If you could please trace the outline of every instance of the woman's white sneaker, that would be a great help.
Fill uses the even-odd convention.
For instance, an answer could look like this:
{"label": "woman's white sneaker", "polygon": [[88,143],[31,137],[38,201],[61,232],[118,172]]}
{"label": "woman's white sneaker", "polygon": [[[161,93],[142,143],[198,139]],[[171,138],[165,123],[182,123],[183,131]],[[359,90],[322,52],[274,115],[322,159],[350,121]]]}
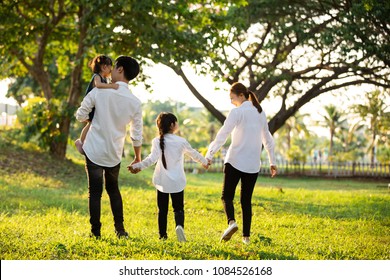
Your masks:
{"label": "woman's white sneaker", "polygon": [[250,244],[250,238],[248,237],[243,237],[243,238],[242,242],[247,245]]}
{"label": "woman's white sneaker", "polygon": [[186,238],[185,236],[183,227],[180,225],[179,224],[176,228],[176,232],[177,238],[179,242],[186,242]]}
{"label": "woman's white sneaker", "polygon": [[227,229],[226,229],[221,238],[221,241],[226,241],[230,240],[232,236],[238,229],[238,227],[236,223],[234,222],[230,224],[229,225]]}

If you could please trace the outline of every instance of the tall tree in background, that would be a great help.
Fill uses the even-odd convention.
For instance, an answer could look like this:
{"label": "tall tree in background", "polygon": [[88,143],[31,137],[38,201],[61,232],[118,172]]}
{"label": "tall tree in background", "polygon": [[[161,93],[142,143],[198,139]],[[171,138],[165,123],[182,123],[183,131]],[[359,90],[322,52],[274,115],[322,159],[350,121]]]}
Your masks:
{"label": "tall tree in background", "polygon": [[294,136],[298,136],[303,133],[307,138],[310,134],[310,132],[307,127],[305,123],[304,118],[309,116],[309,114],[303,114],[297,113],[296,115],[289,118],[278,132],[279,136],[284,138],[284,136],[286,140],[285,142],[287,146],[288,151],[291,147],[291,143],[292,139]]}
{"label": "tall tree in background", "polygon": [[104,0],[91,2],[86,0],[51,0],[35,1],[4,0],[0,8],[0,25],[2,36],[0,43],[0,63],[2,70],[0,78],[33,77],[46,101],[47,112],[35,132],[42,134],[53,155],[64,158],[71,119],[80,101],[86,57],[90,57],[98,53],[136,55],[140,60],[165,63],[181,76],[193,93],[220,122],[224,121],[225,116],[200,94],[184,73],[182,66],[189,63],[216,79],[232,83],[239,80],[247,83],[260,99],[271,98],[280,101],[280,109],[270,122],[270,129],[272,133],[278,129],[305,104],[321,94],[353,85],[370,84],[389,89],[389,32],[388,15],[390,11],[390,2],[384,0],[300,1],[280,0],[276,6],[274,0],[252,1],[239,0],[199,1],[120,0],[114,1]]}
{"label": "tall tree in background", "polygon": [[[224,26],[225,30],[217,36],[208,36],[209,48],[203,59],[203,72],[214,75],[215,79],[226,81],[230,84],[239,81],[245,82],[261,101],[267,98],[278,100],[280,105],[279,111],[270,119],[269,126],[272,133],[277,130],[304,105],[322,94],[334,91],[342,92],[349,86],[366,84],[386,88],[390,88],[390,28],[389,24],[390,2],[385,0],[298,1],[280,0],[276,6],[274,0],[250,1],[245,7],[234,7],[228,11],[232,20]],[[174,69],[183,79],[194,94],[219,121],[223,122],[225,118],[209,101],[203,98],[186,76],[180,65],[175,65]]]}
{"label": "tall tree in background", "polygon": [[[82,78],[82,72],[87,50],[99,44],[104,45],[108,42],[103,35],[105,26],[96,31],[93,27],[111,15],[105,7],[108,1],[100,1],[92,4],[85,1],[52,0],[38,1],[28,0],[20,2],[5,0],[0,7],[2,35],[0,52],[2,72],[1,77],[15,78],[17,82],[21,80],[27,81],[33,79],[40,90],[34,94],[43,97],[46,105],[42,119],[37,114],[34,120],[36,133],[40,135],[43,145],[48,146],[51,154],[64,159],[71,120],[73,116],[74,109],[78,104],[81,92]],[[66,85],[61,84],[64,79],[69,83]]]}
{"label": "tall tree in background", "polygon": [[[165,61],[165,57],[154,50],[162,47],[169,53],[170,61],[180,63],[190,60],[194,61],[201,56],[200,52],[183,52],[183,48],[192,43],[202,45],[204,40],[198,31],[209,23],[208,19],[214,11],[209,7],[199,14],[190,9],[204,6],[215,7],[229,6],[235,2],[239,3],[243,0],[221,1],[210,1],[210,4],[203,4],[203,1],[168,1],[148,0],[138,1],[134,0],[100,1],[74,0],[44,0],[40,1],[30,0],[3,0],[0,9],[0,24],[2,40],[0,42],[0,65],[3,70],[0,74],[0,78],[13,78],[18,85],[33,84],[37,92],[29,92],[45,99],[45,107],[40,103],[38,114],[31,118],[32,123],[26,124],[33,128],[35,134],[39,134],[43,146],[49,147],[50,154],[60,158],[65,157],[70,126],[75,108],[79,105],[81,94],[84,90],[83,86],[83,70],[86,70],[86,58],[101,53],[112,55],[116,53],[136,56],[138,59],[147,58],[157,62],[161,59]],[[20,103],[24,97],[17,94],[20,87],[14,85],[13,91]],[[125,29],[125,24],[130,24],[129,28]],[[37,109],[31,108],[33,113]]]}
{"label": "tall tree in background", "polygon": [[366,127],[359,121],[354,120],[352,124],[348,123],[349,128],[342,128],[337,136],[338,140],[339,140],[340,150],[333,153],[336,158],[337,156],[337,161],[342,162],[350,161],[349,162],[364,158],[365,153],[364,148],[366,141]]}
{"label": "tall tree in background", "polygon": [[224,115],[199,93],[194,85],[188,80],[183,71],[182,66],[188,64],[202,68],[201,73],[211,73],[207,63],[214,57],[213,51],[220,46],[217,42],[226,29],[231,29],[237,22],[231,12],[232,9],[239,9],[247,4],[247,0],[226,0],[198,1],[143,1],[134,5],[124,5],[123,16],[126,20],[120,17],[114,18],[116,25],[121,27],[116,34],[113,47],[117,53],[127,52],[130,48],[135,48],[140,56],[154,63],[161,63],[173,69],[177,74],[181,76],[191,91],[212,114],[219,120],[224,119]]}
{"label": "tall tree in background", "polygon": [[388,126],[389,121],[390,113],[388,112],[389,104],[386,104],[386,100],[388,101],[390,97],[389,92],[383,92],[379,90],[375,90],[366,94],[365,98],[364,103],[353,106],[353,110],[361,117],[363,122],[368,123],[368,127],[370,134],[369,148],[368,148],[370,155],[372,165],[375,163],[375,158],[378,143],[382,137],[387,141],[389,140],[389,127],[386,127],[386,122]]}
{"label": "tall tree in background", "polygon": [[337,131],[337,130],[341,130],[345,128],[345,123],[346,125],[347,120],[343,114],[335,105],[329,105],[324,107],[326,114],[322,116],[324,117],[323,126],[328,128],[330,133],[329,138],[330,141],[329,148],[328,158],[332,160],[334,143],[334,138]]}

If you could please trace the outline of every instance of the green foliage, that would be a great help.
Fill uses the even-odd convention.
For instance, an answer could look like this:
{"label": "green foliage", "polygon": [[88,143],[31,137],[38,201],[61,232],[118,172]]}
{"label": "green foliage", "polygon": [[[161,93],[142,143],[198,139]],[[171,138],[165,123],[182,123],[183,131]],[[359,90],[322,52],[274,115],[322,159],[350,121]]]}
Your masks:
{"label": "green foliage", "polygon": [[[2,2],[0,9],[1,18],[0,22],[3,31],[0,52],[2,70],[1,77],[13,78],[14,84],[9,93],[20,103],[26,100],[27,96],[44,97],[45,101],[24,111],[24,120],[28,125],[26,134],[29,139],[34,134],[38,134],[39,144],[49,149],[50,153],[59,157],[64,157],[71,118],[82,91],[82,67],[86,68],[83,59],[89,55],[89,51],[93,52],[93,57],[97,50],[107,47],[108,43],[107,26],[114,11],[106,8],[110,1],[101,1],[94,3],[82,0],[78,1],[53,1],[45,0],[40,2],[28,0],[20,2],[20,1],[7,0]],[[100,28],[95,28],[98,22],[103,23],[106,19],[105,25]],[[27,92],[22,88],[27,84],[32,90]],[[35,116],[26,116],[27,113],[35,114]],[[38,120],[33,118],[43,118]],[[37,112],[33,112],[36,108]]]}
{"label": "green foliage", "polygon": [[390,134],[389,129],[390,117],[390,113],[386,111],[388,111],[389,106],[386,102],[386,99],[389,98],[389,91],[384,91],[376,90],[371,92],[367,92],[365,100],[364,99],[362,103],[352,106],[352,110],[359,115],[362,123],[366,123],[370,134],[366,136],[369,140],[369,144],[368,149],[371,153],[371,161],[374,162],[376,148],[382,144],[386,145],[388,141]]}
{"label": "green foliage", "polygon": [[16,100],[19,106],[22,106],[23,103],[26,102],[29,97],[30,96],[39,95],[37,94],[41,91],[40,90],[39,86],[36,81],[29,76],[24,76],[26,77],[18,77],[15,79],[10,83],[6,97],[12,98]]}
{"label": "green foliage", "polygon": [[356,113],[361,117],[362,121],[366,121],[369,125],[368,126],[374,140],[375,140],[376,135],[387,136],[388,132],[388,127],[390,115],[387,111],[390,106],[385,102],[390,96],[388,91],[374,90],[376,91],[368,92],[366,93],[365,100],[362,100],[362,103],[358,104],[352,106],[352,110]]}
{"label": "green foliage", "polygon": [[383,146],[380,146],[378,149],[377,154],[377,158],[378,162],[382,163],[383,164],[390,164],[390,147],[389,143],[388,143]]}
{"label": "green foliage", "polygon": [[[99,53],[104,53],[111,56],[122,54],[132,55],[144,63],[146,59],[178,65],[187,61],[202,61],[204,57],[203,47],[207,40],[204,33],[215,34],[220,30],[215,22],[219,20],[223,26],[226,10],[225,6],[242,5],[246,1],[239,0],[213,1],[207,5],[201,1],[158,1],[154,0],[136,1],[111,1],[105,0],[94,2],[82,0],[74,1],[53,1],[45,0],[40,2],[29,0],[23,1],[5,0],[0,7],[0,24],[2,28],[2,40],[0,44],[0,65],[3,70],[0,76],[14,79],[14,87],[9,93],[21,103],[26,99],[26,95],[43,96],[49,105],[52,99],[56,99],[71,111],[79,104],[81,94],[84,90],[82,86],[89,73],[84,62]],[[55,111],[48,107],[46,115],[40,113],[35,116],[51,117],[49,124],[59,124],[59,129],[55,126],[47,127],[47,131],[41,127],[33,131],[39,133],[46,133],[41,138],[46,139],[48,134],[54,137],[48,141],[41,141],[42,146],[50,142],[50,152],[58,156],[64,156],[66,147],[64,139],[57,143],[57,129],[66,140],[70,124],[68,110]],[[31,89],[28,93],[21,88],[28,84]],[[145,77],[141,74],[139,80],[145,81]],[[60,123],[57,119],[64,119]]]}
{"label": "green foliage", "polygon": [[[50,126],[51,132],[35,128],[36,133],[43,132],[54,137],[49,141],[42,141],[43,146],[51,142],[50,152],[64,156],[67,145],[57,145],[61,151],[53,151],[57,140],[66,141],[70,123],[68,113],[78,107],[87,79],[91,76],[85,62],[97,53],[104,53],[113,57],[119,54],[128,54],[136,57],[144,64],[161,62],[177,70],[186,62],[196,66],[199,71],[213,76],[214,80],[222,80],[231,83],[239,80],[246,81],[261,100],[265,98],[282,97],[281,109],[270,121],[271,132],[275,132],[306,103],[321,94],[353,84],[369,83],[387,88],[389,77],[389,40],[387,24],[390,5],[386,0],[354,1],[279,1],[277,6],[273,0],[254,1],[234,0],[192,1],[128,0],[108,1],[63,0],[25,1],[5,0],[0,7],[0,24],[2,28],[2,39],[0,43],[0,64],[2,71],[0,77],[14,79],[15,83],[9,93],[21,103],[31,94],[45,97],[49,106],[51,99],[57,99],[65,109],[54,111],[48,107],[49,114],[39,114],[51,117],[50,124],[58,123],[60,127]],[[212,129],[198,126],[188,128],[199,132]],[[147,78],[141,74],[139,81],[145,82]],[[58,139],[57,129],[64,139]]]}
{"label": "green foliage", "polygon": [[297,163],[305,163],[308,155],[298,146],[296,145],[292,145],[290,149],[287,152],[287,158],[290,162]]}
{"label": "green foliage", "polygon": [[225,26],[231,24],[231,18],[225,16],[231,7],[238,7],[245,5],[246,1],[240,0],[222,0],[205,2],[196,0],[184,1],[163,1],[147,0],[145,1],[118,1],[117,5],[121,5],[122,9],[122,14],[117,14],[112,18],[114,26],[121,26],[121,30],[113,37],[117,44],[113,44],[113,47],[117,53],[127,52],[132,49],[137,49],[137,56],[150,59],[156,62],[160,62],[175,67],[179,66],[188,61],[196,64],[200,64],[208,59],[209,47],[209,41],[217,38],[219,33]]}
{"label": "green foliage", "polygon": [[37,140],[40,147],[47,148],[53,140],[58,142],[64,137],[60,134],[59,125],[61,121],[60,116],[64,114],[58,114],[62,110],[60,101],[56,99],[51,99],[49,105],[46,99],[37,97],[28,100],[28,105],[24,106],[18,113],[18,120],[21,125],[21,131],[25,137],[24,141],[29,141],[35,137],[38,137]]}
{"label": "green foliage", "polygon": [[[390,9],[388,1],[278,1],[277,5],[271,0],[250,1],[243,7],[232,7],[228,13],[233,21],[231,25],[225,25],[224,31],[211,42],[208,52],[209,58],[205,72],[212,72],[213,77],[231,84],[237,81],[243,81],[261,99],[281,99],[282,103],[279,110],[269,121],[271,134],[280,129],[288,119],[296,114],[301,107],[320,95],[333,91],[343,94],[342,89],[350,85],[373,84],[383,88],[389,88],[389,37],[387,25]],[[222,123],[224,118],[214,114]]]}

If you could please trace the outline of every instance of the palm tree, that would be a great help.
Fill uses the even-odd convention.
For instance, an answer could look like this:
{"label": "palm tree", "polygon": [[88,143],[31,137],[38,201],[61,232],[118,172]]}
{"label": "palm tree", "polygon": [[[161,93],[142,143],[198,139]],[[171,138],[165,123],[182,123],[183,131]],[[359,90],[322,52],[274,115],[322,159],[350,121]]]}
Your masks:
{"label": "palm tree", "polygon": [[355,124],[350,125],[348,129],[342,129],[338,135],[338,139],[341,143],[342,151],[338,157],[345,161],[356,161],[359,157],[364,156],[364,151],[363,153],[362,147],[364,147],[366,141],[365,134],[365,126],[359,121],[355,121]]}
{"label": "palm tree", "polygon": [[302,114],[298,113],[288,119],[282,127],[278,132],[278,134],[282,137],[286,137],[287,149],[289,151],[291,147],[292,137],[297,136],[298,136],[303,133],[307,137],[310,133],[305,124],[304,119],[307,116],[309,116],[309,114]]}
{"label": "palm tree", "polygon": [[355,112],[358,113],[363,120],[367,120],[369,123],[369,130],[371,134],[371,138],[369,148],[368,148],[371,153],[371,164],[375,164],[375,157],[378,137],[381,133],[381,129],[384,123],[388,117],[387,108],[389,107],[386,103],[386,99],[390,98],[389,97],[389,92],[382,92],[378,90],[366,93],[365,104],[356,105],[352,107]]}
{"label": "palm tree", "polygon": [[327,127],[329,128],[330,136],[330,141],[329,152],[328,156],[331,160],[333,154],[334,140],[335,135],[338,128],[342,128],[345,123],[346,123],[347,119],[343,117],[343,113],[339,112],[337,108],[337,107],[331,104],[324,107],[326,113],[327,114],[323,115],[324,119],[323,126]]}

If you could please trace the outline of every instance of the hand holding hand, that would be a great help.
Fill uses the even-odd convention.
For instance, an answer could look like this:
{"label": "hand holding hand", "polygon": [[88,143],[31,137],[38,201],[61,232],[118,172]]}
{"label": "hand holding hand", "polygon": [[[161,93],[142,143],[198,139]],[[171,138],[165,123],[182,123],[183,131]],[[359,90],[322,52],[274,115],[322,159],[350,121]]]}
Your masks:
{"label": "hand holding hand", "polygon": [[207,159],[207,164],[205,165],[202,164],[202,166],[206,169],[208,169],[210,166],[212,162],[210,159]]}
{"label": "hand holding hand", "polygon": [[271,175],[272,178],[276,176],[277,174],[277,167],[275,165],[271,165],[270,167]]}
{"label": "hand holding hand", "polygon": [[142,170],[139,168],[134,168],[133,165],[137,163],[141,162],[141,159],[136,157],[127,168],[128,168],[128,172],[129,170],[132,174],[136,174]]}
{"label": "hand holding hand", "polygon": [[139,168],[135,168],[131,165],[135,164],[133,163],[127,167],[129,172],[133,173],[131,174],[136,174],[142,170]]}

